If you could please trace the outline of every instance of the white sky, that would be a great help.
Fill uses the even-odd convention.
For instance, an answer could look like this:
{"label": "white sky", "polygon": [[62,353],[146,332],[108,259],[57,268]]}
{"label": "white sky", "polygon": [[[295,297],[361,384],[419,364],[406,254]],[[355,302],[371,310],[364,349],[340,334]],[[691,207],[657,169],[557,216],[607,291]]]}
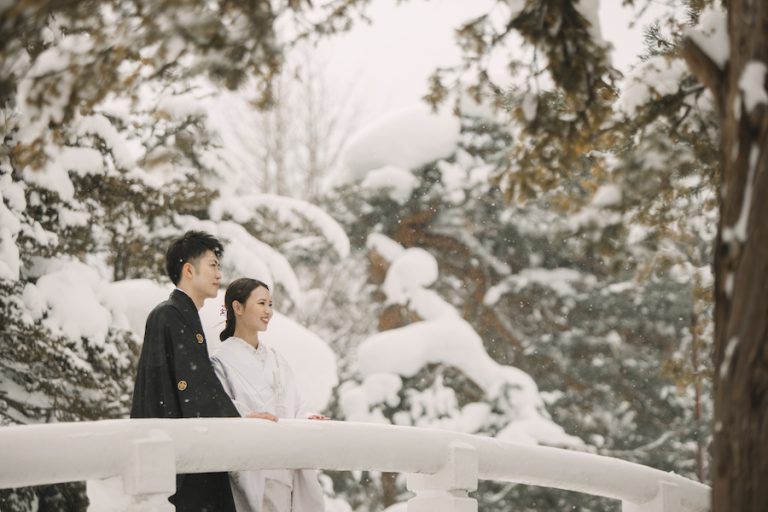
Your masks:
{"label": "white sky", "polygon": [[[458,63],[460,53],[455,45],[454,30],[461,22],[488,11],[494,0],[413,0],[400,4],[393,0],[373,0],[368,11],[373,24],[360,23],[350,33],[335,37],[323,50],[329,56],[323,59],[331,83],[344,91],[353,86],[353,98],[360,103],[361,116],[359,120],[363,125],[382,114],[417,104],[425,93],[427,78],[436,67]],[[602,0],[600,10],[603,37],[614,45],[614,64],[625,73],[642,47],[642,26],[629,28],[632,10],[621,6],[621,0]],[[648,15],[641,22],[648,20]]]}

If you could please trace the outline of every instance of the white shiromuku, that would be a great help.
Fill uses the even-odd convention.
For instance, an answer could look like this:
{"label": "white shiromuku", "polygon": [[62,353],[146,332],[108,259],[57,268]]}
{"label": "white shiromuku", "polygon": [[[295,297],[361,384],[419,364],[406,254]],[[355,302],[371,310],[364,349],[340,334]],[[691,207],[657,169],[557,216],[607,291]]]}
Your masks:
{"label": "white shiromuku", "polygon": [[[261,341],[256,349],[240,338],[230,337],[221,344],[211,357],[213,367],[225,390],[242,416],[255,412],[268,412],[280,418],[306,418],[312,415],[299,395],[293,373],[285,358]],[[319,512],[324,510],[323,495],[315,470],[257,470],[230,472],[230,479],[237,512]]]}

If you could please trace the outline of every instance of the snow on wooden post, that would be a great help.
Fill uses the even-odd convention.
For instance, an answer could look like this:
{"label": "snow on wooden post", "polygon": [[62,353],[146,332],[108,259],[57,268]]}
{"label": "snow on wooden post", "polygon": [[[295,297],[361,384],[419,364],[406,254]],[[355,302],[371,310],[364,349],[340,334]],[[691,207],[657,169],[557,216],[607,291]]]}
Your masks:
{"label": "snow on wooden post", "polygon": [[697,503],[689,502],[685,498],[685,493],[678,486],[673,483],[660,481],[658,492],[654,498],[647,502],[639,504],[626,501],[622,501],[622,512],[705,512],[709,510],[707,503]]}
{"label": "snow on wooden post", "polygon": [[176,491],[176,471],[173,441],[167,433],[161,430],[151,430],[148,436],[132,440],[129,453],[121,476],[99,480],[92,480],[87,482],[88,497],[90,502],[88,512],[173,512],[176,508],[167,500]]}
{"label": "snow on wooden post", "polygon": [[407,474],[407,488],[417,495],[408,501],[407,507],[408,512],[478,512],[477,500],[468,497],[468,492],[477,489],[478,473],[478,457],[476,449],[469,444],[458,442],[452,442],[449,447],[448,456],[446,462],[438,472],[433,474]]}
{"label": "snow on wooden post", "polygon": [[151,430],[149,436],[145,438],[134,440],[130,460],[123,473],[124,487],[126,492],[134,497],[132,501],[137,511],[142,510],[154,512],[172,512],[174,508],[167,499],[175,493],[176,483],[175,459],[173,441],[166,432],[158,430]]}

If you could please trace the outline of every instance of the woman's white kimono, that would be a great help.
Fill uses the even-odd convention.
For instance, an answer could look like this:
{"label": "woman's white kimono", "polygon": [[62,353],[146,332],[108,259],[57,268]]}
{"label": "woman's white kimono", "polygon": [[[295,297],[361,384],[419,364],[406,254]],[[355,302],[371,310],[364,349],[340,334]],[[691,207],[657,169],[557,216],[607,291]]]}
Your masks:
{"label": "woman's white kimono", "polygon": [[[285,359],[273,349],[260,342],[257,350],[240,338],[230,337],[221,344],[210,358],[219,380],[242,416],[254,412],[268,412],[280,418],[306,418],[312,414],[306,407],[298,392],[293,372]],[[254,470],[229,473],[237,512],[267,512],[263,506],[265,486],[279,482],[277,488],[292,489],[290,510],[278,512],[320,512],[324,510],[323,494],[315,470]]]}

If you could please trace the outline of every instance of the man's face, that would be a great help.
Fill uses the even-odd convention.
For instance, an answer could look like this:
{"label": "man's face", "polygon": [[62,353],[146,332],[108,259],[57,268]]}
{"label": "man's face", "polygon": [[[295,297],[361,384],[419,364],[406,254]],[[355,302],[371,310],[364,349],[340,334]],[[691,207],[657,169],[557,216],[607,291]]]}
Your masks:
{"label": "man's face", "polygon": [[190,286],[194,292],[205,298],[212,298],[216,296],[220,286],[221,276],[221,268],[219,260],[213,252],[209,250],[197,259],[189,262],[192,276],[190,282]]}

